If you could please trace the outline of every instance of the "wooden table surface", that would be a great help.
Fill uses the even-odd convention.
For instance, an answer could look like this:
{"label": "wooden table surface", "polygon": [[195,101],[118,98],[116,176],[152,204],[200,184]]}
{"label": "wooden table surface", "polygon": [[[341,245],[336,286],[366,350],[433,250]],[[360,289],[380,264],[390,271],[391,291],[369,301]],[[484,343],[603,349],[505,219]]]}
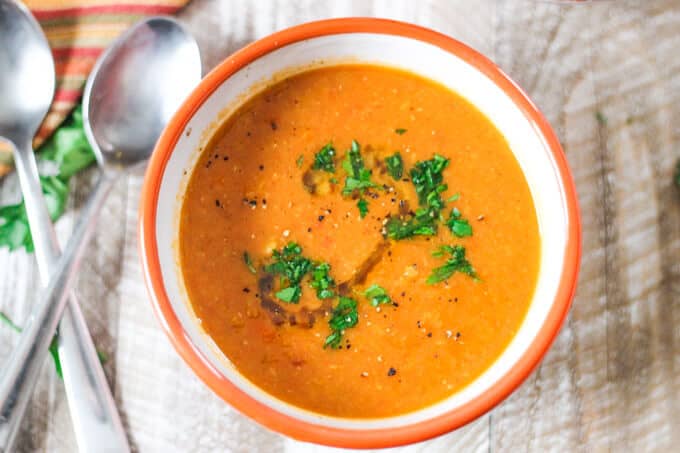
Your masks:
{"label": "wooden table surface", "polygon": [[[206,71],[239,47],[276,30],[313,19],[344,16],[380,16],[418,23],[455,37],[490,57],[529,93],[554,127],[564,147],[576,181],[583,221],[583,256],[577,296],[567,321],[543,363],[512,396],[489,414],[462,429],[404,451],[678,451],[680,440],[680,195],[671,184],[672,169],[680,153],[680,0],[598,1],[582,4],[561,4],[528,0],[482,1],[461,0],[247,1],[194,1],[180,16],[199,39]],[[264,429],[232,410],[201,383],[175,353],[151,311],[138,262],[136,229],[141,173],[120,182],[105,209],[77,286],[96,344],[111,356],[105,367],[136,452],[249,452],[320,451],[314,447],[287,440]],[[46,367],[19,441],[18,451],[76,452],[64,390],[51,365]],[[37,270],[32,256],[0,249],[0,309],[23,321],[36,294]],[[69,213],[57,224],[61,240],[65,240],[97,174],[94,169],[75,178]],[[0,183],[0,202],[17,200],[16,178],[12,175]],[[6,329],[0,329],[0,357],[6,357],[17,338]]]}

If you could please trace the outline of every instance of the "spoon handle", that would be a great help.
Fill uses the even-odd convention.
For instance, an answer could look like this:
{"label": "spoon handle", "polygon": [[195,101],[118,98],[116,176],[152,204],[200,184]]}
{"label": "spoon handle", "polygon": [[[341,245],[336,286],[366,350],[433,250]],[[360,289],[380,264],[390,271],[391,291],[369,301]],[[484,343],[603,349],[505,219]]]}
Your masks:
{"label": "spoon handle", "polygon": [[[96,223],[96,217],[112,186],[113,178],[103,175],[83,210],[82,215],[62,256],[55,266],[38,266],[46,269],[50,267],[53,271],[47,287],[37,304],[33,307],[17,346],[13,351],[0,377],[0,452],[10,451],[20,421],[31,396],[32,391],[48,352],[48,348],[67,302],[68,290],[75,279],[77,266]],[[129,451],[129,446],[95,351],[81,315],[63,319],[59,351],[64,353],[64,375],[69,403],[74,402],[73,420],[76,431],[78,444],[81,451],[99,451],[124,452]],[[23,153],[18,152],[17,168],[21,179],[38,175],[34,163],[22,158]],[[24,193],[26,199],[27,211],[31,203],[26,195],[28,191]],[[64,329],[71,329],[72,335],[65,335]],[[72,315],[77,310],[70,309],[65,315]],[[68,351],[72,360],[67,363]],[[40,193],[40,202],[44,202]]]}

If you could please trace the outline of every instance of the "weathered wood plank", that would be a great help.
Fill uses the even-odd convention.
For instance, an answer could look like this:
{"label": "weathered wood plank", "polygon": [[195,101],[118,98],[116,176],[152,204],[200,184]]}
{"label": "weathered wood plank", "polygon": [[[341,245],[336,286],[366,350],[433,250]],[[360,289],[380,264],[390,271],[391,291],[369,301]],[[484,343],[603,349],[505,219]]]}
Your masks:
{"label": "weathered wood plank", "polygon": [[[615,450],[670,451],[680,440],[677,422],[680,418],[680,194],[669,184],[674,162],[680,155],[680,61],[675,57],[680,46],[680,4],[677,0],[597,2],[572,6],[531,0],[478,2],[433,0],[419,2],[380,0],[279,0],[267,2],[196,0],[179,17],[198,38],[207,71],[238,48],[273,31],[310,20],[353,15],[378,16],[418,23],[455,37],[490,56],[527,91],[555,127],[574,172],[583,216],[583,263],[576,300],[566,324],[545,360],[527,382],[493,413],[456,432],[425,443],[394,451],[596,451]],[[143,284],[137,253],[136,226],[141,174],[120,183],[106,207],[77,287],[96,343],[111,357],[105,366],[136,451],[321,451],[318,447],[286,440],[262,428],[229,408],[201,383],[175,353],[152,314]],[[18,451],[76,451],[61,382],[48,363],[20,439]],[[37,275],[32,256],[0,250],[0,309],[22,322],[37,294]],[[60,239],[65,239],[96,174],[91,172],[72,181],[76,190],[68,216],[58,224]],[[0,185],[0,202],[16,200],[16,180],[9,176]],[[0,357],[6,357],[17,338],[6,329],[0,329]],[[601,112],[607,123],[597,121],[596,113]]]}

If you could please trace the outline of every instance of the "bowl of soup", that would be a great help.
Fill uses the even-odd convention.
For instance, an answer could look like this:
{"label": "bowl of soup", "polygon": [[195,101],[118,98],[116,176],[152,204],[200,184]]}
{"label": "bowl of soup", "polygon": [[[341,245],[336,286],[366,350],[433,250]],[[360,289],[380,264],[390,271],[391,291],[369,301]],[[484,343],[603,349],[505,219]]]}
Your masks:
{"label": "bowl of soup", "polygon": [[170,122],[153,153],[143,186],[139,236],[144,275],[154,310],[175,348],[202,381],[233,407],[270,429],[304,441],[351,448],[389,447],[423,440],[456,429],[489,411],[522,383],[546,353],[567,314],[574,293],[580,254],[580,224],[574,185],[561,145],[543,115],[520,89],[488,59],[454,39],[414,25],[378,19],[354,18],[307,23],[269,36],[236,52],[205,77]]}

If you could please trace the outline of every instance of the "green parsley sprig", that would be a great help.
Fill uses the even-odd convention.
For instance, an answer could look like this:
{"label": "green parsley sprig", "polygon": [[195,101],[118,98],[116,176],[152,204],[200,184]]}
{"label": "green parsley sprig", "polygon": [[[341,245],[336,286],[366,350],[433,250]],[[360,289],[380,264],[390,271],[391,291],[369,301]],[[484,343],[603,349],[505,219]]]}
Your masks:
{"label": "green parsley sprig", "polygon": [[335,173],[335,161],[336,151],[330,142],[326,144],[315,154],[314,164],[313,162],[312,168],[316,170],[322,170],[329,173]]}
{"label": "green parsley sprig", "polygon": [[332,315],[328,322],[332,332],[326,339],[324,343],[324,348],[329,347],[336,349],[340,348],[345,329],[347,329],[355,326],[358,322],[357,302],[353,299],[342,296],[339,298],[337,306],[333,310]]}
{"label": "green parsley sprig", "polygon": [[389,156],[385,159],[385,163],[387,168],[388,174],[395,180],[400,180],[403,175],[403,160],[400,153],[397,150],[393,155]]}
{"label": "green parsley sprig", "polygon": [[319,299],[327,299],[335,296],[335,292],[333,288],[336,286],[335,281],[330,274],[330,265],[325,262],[320,262],[315,264],[311,272],[311,279],[310,286],[316,290],[316,294]]}
{"label": "green parsley sprig", "polygon": [[469,276],[478,281],[478,277],[474,268],[466,257],[466,251],[465,247],[458,245],[451,246],[449,245],[444,245],[431,254],[436,257],[443,257],[449,255],[444,265],[434,268],[431,274],[426,281],[426,283],[432,285],[443,281],[451,277],[454,273],[459,272]]}
{"label": "green parsley sprig", "polygon": [[467,237],[472,236],[472,227],[468,221],[468,220],[462,218],[462,215],[458,209],[459,208],[453,208],[446,223],[446,224],[454,235],[459,238]]}
{"label": "green parsley sprig", "polygon": [[417,162],[414,168],[410,169],[410,176],[418,197],[419,207],[413,216],[406,218],[390,217],[385,225],[385,236],[394,240],[399,240],[419,236],[429,236],[436,235],[438,223],[441,218],[441,211],[445,204],[441,197],[442,193],[447,190],[447,185],[443,183],[443,172],[450,160],[435,154],[433,158],[429,160]]}
{"label": "green parsley sprig", "polygon": [[280,276],[280,281],[281,289],[274,295],[279,299],[288,303],[298,303],[301,295],[301,281],[310,269],[312,264],[311,260],[303,256],[301,247],[296,242],[290,242],[280,250],[274,250],[273,255],[274,263],[265,266],[265,271],[275,275]]}
{"label": "green parsley sprig", "polygon": [[383,304],[388,304],[393,303],[391,299],[384,288],[376,284],[373,284],[365,290],[363,294],[369,299],[372,306],[376,307]]}
{"label": "green parsley sprig", "polygon": [[[41,175],[40,180],[42,189],[51,219],[55,221],[62,215],[65,209],[69,191],[68,184],[70,177],[93,163],[95,159],[84,132],[81,107],[77,107],[66,121],[58,128],[50,139],[39,149],[38,161],[42,163],[41,167],[47,167],[57,174]],[[33,252],[33,245],[24,204],[22,203],[0,207],[0,247],[6,247],[13,250],[23,247],[29,252]]]}

